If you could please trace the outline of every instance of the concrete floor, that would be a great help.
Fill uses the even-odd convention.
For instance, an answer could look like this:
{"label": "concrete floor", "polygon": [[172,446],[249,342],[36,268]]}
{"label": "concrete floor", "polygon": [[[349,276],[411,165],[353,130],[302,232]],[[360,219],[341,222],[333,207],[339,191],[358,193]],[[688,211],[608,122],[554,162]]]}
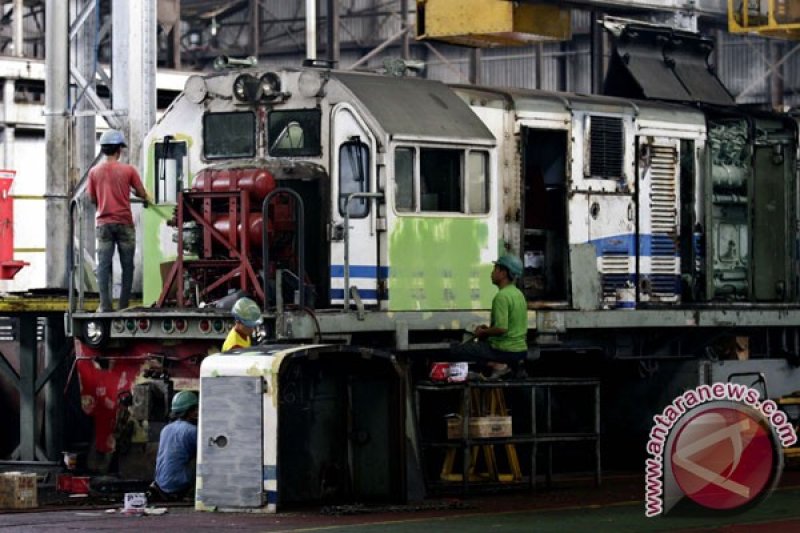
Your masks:
{"label": "concrete floor", "polygon": [[[560,484],[555,488],[534,493],[529,492],[432,501],[425,506],[398,506],[393,510],[339,516],[321,514],[319,508],[291,511],[275,515],[200,513],[188,507],[173,507],[163,516],[130,516],[106,513],[105,509],[88,507],[59,510],[0,514],[0,530],[17,532],[38,531],[216,531],[234,529],[241,532],[260,531],[299,531],[414,532],[428,531],[461,533],[494,531],[557,532],[589,531],[593,533],[645,531],[721,531],[733,533],[756,531],[775,533],[800,531],[800,476],[792,475],[782,483],[782,487],[756,508],[734,516],[711,514],[704,516],[670,516],[654,519],[645,518],[640,476],[623,476],[608,478],[598,490],[585,481]],[[447,509],[429,509],[437,504]]]}

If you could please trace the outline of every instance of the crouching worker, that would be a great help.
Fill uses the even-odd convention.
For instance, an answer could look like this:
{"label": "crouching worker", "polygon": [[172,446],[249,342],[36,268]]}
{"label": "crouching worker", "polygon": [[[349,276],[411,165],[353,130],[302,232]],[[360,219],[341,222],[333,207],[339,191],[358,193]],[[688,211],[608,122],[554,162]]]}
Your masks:
{"label": "crouching worker", "polygon": [[198,399],[195,393],[188,391],[180,391],[172,398],[171,413],[176,419],[164,427],[160,436],[156,465],[155,479],[150,488],[149,499],[157,501],[177,501],[186,496],[194,481],[195,476],[193,462],[197,452]]}
{"label": "crouching worker", "polygon": [[482,325],[477,327],[474,332],[477,342],[469,342],[454,346],[452,353],[466,360],[481,363],[490,370],[487,379],[491,380],[500,379],[511,374],[513,365],[517,365],[527,358],[527,303],[523,294],[516,286],[514,282],[523,272],[522,262],[517,256],[505,255],[496,260],[491,276],[492,283],[499,289],[492,302],[491,321],[490,326]]}
{"label": "crouching worker", "polygon": [[247,348],[251,346],[252,342],[251,337],[256,328],[262,323],[263,317],[260,309],[257,303],[250,298],[244,297],[237,300],[232,309],[232,313],[235,320],[235,325],[229,333],[222,347],[222,352],[226,352],[238,348]]}

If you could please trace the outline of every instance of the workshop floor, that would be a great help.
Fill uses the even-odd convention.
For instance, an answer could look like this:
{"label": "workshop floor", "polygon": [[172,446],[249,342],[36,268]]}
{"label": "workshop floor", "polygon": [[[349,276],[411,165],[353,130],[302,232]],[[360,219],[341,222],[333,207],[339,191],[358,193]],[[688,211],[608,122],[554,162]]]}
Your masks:
{"label": "workshop floor", "polygon": [[469,533],[486,533],[490,531],[551,532],[564,533],[577,531],[606,532],[659,531],[786,532],[800,530],[800,472],[786,472],[780,488],[759,506],[738,515],[679,516],[672,514],[662,518],[648,519],[644,516],[642,475],[605,476],[602,488],[595,488],[589,479],[561,480],[552,488],[537,491],[475,496],[464,498],[432,499],[417,505],[374,507],[355,506],[297,509],[275,515],[200,513],[189,507],[172,507],[162,516],[129,516],[118,513],[120,505],[97,507],[89,505],[14,513],[0,513],[0,530],[26,531],[190,531],[195,532],[234,529],[240,532],[261,531],[295,531],[418,532],[425,531]]}

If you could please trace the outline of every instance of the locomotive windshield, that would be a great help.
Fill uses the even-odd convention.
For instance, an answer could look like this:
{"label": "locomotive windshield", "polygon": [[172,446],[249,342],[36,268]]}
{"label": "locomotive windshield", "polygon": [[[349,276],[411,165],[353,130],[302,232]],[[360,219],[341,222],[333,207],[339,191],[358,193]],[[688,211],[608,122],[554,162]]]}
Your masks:
{"label": "locomotive windshield", "polygon": [[320,133],[321,123],[321,112],[317,109],[298,109],[296,110],[276,110],[269,113],[268,118],[268,135],[269,155],[276,157],[315,156],[321,155]]}
{"label": "locomotive windshield", "polygon": [[208,159],[239,158],[251,157],[255,156],[255,115],[251,112],[227,112],[223,113],[208,113],[203,118],[204,157]]}

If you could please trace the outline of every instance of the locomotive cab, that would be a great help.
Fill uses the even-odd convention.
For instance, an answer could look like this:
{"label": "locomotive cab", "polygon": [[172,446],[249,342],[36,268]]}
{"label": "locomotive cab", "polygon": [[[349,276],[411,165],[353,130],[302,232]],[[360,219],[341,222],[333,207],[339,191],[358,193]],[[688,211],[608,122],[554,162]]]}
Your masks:
{"label": "locomotive cab", "polygon": [[[239,289],[251,293],[270,307],[295,304],[304,307],[359,307],[392,311],[486,309],[493,294],[489,272],[499,249],[495,220],[502,190],[497,181],[496,139],[476,115],[445,85],[427,80],[310,69],[264,73],[251,68],[243,73],[191,77],[183,94],[149,135],[148,183],[157,190],[157,211],[145,215],[146,234],[159,236],[157,259],[145,265],[145,301],[157,301],[159,306],[201,306]],[[163,216],[174,205],[181,220]]]}

